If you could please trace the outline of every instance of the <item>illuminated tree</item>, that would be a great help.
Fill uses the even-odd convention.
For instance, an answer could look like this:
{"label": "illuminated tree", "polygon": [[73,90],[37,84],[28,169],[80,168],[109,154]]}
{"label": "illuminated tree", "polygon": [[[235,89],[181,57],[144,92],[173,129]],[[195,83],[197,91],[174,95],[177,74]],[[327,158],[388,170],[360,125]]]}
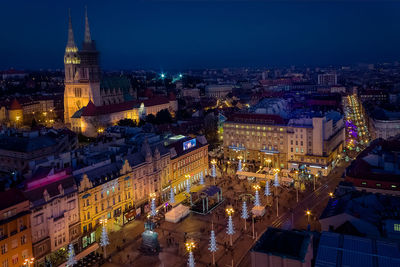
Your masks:
{"label": "illuminated tree", "polygon": [[200,185],[204,185],[204,177],[202,171],[200,174]]}
{"label": "illuminated tree", "polygon": [[109,240],[107,232],[106,226],[107,225],[103,224],[102,231],[100,239],[100,245],[101,247],[105,247],[105,246],[109,245]]}
{"label": "illuminated tree", "polygon": [[190,179],[187,179],[186,190],[186,191],[189,195],[191,188],[190,183]]}
{"label": "illuminated tree", "polygon": [[246,201],[243,201],[242,207],[242,211],[241,218],[244,219],[245,227],[245,231],[247,227],[246,226],[246,221],[249,217],[247,206],[247,205]]}
{"label": "illuminated tree", "polygon": [[254,206],[261,206],[259,195],[259,193],[257,189],[255,192]]}
{"label": "illuminated tree", "polygon": [[69,244],[68,254],[68,258],[66,266],[70,267],[75,266],[73,265],[77,264],[77,262],[75,258],[75,254],[74,249],[72,244]]}
{"label": "illuminated tree", "polygon": [[270,196],[271,195],[270,191],[270,187],[269,182],[267,179],[266,183],[264,195],[266,196]]}
{"label": "illuminated tree", "polygon": [[156,210],[155,197],[152,197],[151,200],[151,210],[150,214],[151,216],[155,216],[156,214]]}
{"label": "illuminated tree", "polygon": [[170,195],[170,202],[169,200],[170,204],[171,204],[175,203],[175,195],[174,190],[171,186]]}
{"label": "illuminated tree", "polygon": [[275,174],[274,185],[275,187],[279,187],[280,186],[279,181],[278,173]]}

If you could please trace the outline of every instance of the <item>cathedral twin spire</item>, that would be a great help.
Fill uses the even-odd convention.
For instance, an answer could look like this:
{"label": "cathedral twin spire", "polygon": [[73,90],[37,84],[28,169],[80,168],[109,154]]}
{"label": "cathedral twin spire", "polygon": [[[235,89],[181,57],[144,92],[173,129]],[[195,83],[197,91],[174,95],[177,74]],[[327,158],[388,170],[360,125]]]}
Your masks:
{"label": "cathedral twin spire", "polygon": [[[84,43],[84,48],[89,48],[93,47],[93,41],[91,38],[89,23],[87,12],[87,8],[85,6],[85,24]],[[67,50],[75,49],[73,50],[77,50],[74,40],[74,36],[73,32],[71,16],[70,11],[69,9],[69,16],[68,35],[68,40],[66,49],[67,51],[65,52],[70,52]]]}

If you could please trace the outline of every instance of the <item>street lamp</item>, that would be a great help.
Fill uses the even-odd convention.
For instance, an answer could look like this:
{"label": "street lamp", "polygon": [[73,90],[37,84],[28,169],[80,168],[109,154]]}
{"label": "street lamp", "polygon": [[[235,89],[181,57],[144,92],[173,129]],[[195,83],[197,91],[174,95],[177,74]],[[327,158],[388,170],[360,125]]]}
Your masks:
{"label": "street lamp", "polygon": [[308,210],[306,211],[307,219],[308,224],[309,224],[311,212],[312,211]]}
{"label": "street lamp", "polygon": [[330,191],[329,195],[332,199],[334,196],[335,195],[331,192]]}
{"label": "street lamp", "polygon": [[230,245],[233,246],[233,242],[232,237],[235,232],[234,229],[233,221],[232,220],[232,216],[234,212],[234,210],[232,206],[228,206],[225,210],[228,216],[228,220],[227,233],[230,237]]}
{"label": "street lamp", "polygon": [[30,267],[31,265],[32,264],[33,264],[35,259],[33,257],[29,259],[28,258],[24,260],[24,266]]}
{"label": "street lamp", "polygon": [[193,242],[195,241],[189,241],[185,243],[186,250],[189,252],[188,265],[189,267],[193,267],[195,266],[195,262],[193,252],[194,248],[195,250],[196,244]]}

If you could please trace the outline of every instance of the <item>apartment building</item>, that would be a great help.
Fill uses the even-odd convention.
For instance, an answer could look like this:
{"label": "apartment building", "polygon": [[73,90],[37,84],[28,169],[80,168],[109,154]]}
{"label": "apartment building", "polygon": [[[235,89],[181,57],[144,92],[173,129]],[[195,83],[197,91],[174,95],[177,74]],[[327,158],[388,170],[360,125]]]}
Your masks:
{"label": "apartment building", "polygon": [[32,258],[32,249],[31,234],[29,202],[19,190],[15,189],[10,189],[0,193],[0,238],[0,263],[2,267],[20,266],[24,266],[24,260]]}
{"label": "apartment building", "polygon": [[320,173],[325,176],[330,172],[338,155],[342,151],[345,136],[344,125],[342,116],[336,112],[329,112],[325,114],[312,117],[300,117],[297,119],[284,120],[280,115],[258,114],[236,114],[227,120],[224,124],[224,156],[226,161],[236,161],[239,156],[250,166],[256,167],[262,165],[274,168],[289,169],[297,169],[300,165],[304,165],[309,168],[312,173]]}

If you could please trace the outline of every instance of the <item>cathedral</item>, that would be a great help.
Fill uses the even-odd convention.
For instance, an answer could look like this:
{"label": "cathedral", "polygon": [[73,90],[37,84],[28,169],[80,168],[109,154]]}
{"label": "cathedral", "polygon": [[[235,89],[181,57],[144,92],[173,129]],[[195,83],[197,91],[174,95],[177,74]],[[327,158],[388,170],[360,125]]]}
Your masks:
{"label": "cathedral", "polygon": [[95,136],[106,127],[115,124],[122,119],[128,118],[138,122],[142,118],[149,114],[155,114],[163,109],[168,109],[172,114],[178,110],[176,97],[170,95],[169,97],[160,96],[141,101],[137,100],[136,92],[132,89],[131,84],[128,78],[123,76],[103,76],[99,64],[99,52],[97,51],[95,41],[92,41],[87,13],[85,9],[85,27],[84,38],[81,51],[75,44],[71,18],[69,14],[68,33],[68,39],[64,56],[65,78],[64,103],[64,123],[74,131],[82,133],[88,136]]}

